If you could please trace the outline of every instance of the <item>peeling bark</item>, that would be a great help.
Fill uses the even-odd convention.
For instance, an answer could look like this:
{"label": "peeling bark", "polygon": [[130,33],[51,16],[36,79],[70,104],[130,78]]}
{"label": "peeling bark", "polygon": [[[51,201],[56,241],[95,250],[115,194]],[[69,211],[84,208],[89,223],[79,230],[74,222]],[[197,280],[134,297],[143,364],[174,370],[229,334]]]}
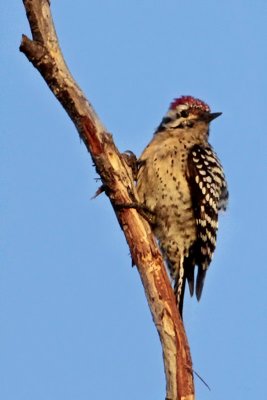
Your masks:
{"label": "peeling bark", "polygon": [[161,340],[166,378],[166,400],[194,400],[194,387],[192,365],[189,347],[184,328],[178,312],[173,291],[163,263],[162,257],[149,225],[138,213],[134,208],[116,210],[116,204],[126,204],[138,201],[131,170],[123,157],[117,149],[110,134],[106,130],[93,108],[73,78],[67,67],[60,49],[51,14],[49,0],[23,0],[32,35],[32,40],[23,34],[20,49],[42,76],[49,87],[69,115],[94,162],[97,171],[101,178],[105,192],[109,198],[116,214],[129,246],[133,262],[137,266],[154,322]]}

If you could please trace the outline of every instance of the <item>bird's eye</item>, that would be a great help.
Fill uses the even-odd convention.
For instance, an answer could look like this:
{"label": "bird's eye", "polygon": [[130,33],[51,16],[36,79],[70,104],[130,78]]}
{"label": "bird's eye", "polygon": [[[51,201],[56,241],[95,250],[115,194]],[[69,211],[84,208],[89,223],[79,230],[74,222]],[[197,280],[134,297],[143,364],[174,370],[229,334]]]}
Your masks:
{"label": "bird's eye", "polygon": [[187,118],[189,114],[188,110],[182,110],[181,113],[180,113],[183,118]]}

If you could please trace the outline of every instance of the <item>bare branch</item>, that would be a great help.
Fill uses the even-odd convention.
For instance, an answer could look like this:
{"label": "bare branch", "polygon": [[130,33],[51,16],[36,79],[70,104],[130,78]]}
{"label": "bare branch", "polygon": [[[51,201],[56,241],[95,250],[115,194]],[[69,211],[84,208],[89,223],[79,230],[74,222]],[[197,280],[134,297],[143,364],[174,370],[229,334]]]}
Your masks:
{"label": "bare branch", "polygon": [[70,116],[93,160],[103,183],[102,187],[112,203],[120,225],[123,230],[131,252],[133,263],[137,266],[144,288],[153,319],[159,334],[162,345],[166,380],[166,400],[194,400],[194,388],[192,366],[190,351],[183,325],[177,310],[175,299],[163,262],[161,255],[151,231],[149,224],[141,217],[135,209],[116,209],[116,204],[126,204],[138,201],[131,170],[124,158],[116,148],[111,136],[106,130],[89,102],[69,72],[60,49],[50,10],[50,2],[46,0],[23,0],[31,30],[33,41],[23,34],[20,49],[43,77],[46,83]]}

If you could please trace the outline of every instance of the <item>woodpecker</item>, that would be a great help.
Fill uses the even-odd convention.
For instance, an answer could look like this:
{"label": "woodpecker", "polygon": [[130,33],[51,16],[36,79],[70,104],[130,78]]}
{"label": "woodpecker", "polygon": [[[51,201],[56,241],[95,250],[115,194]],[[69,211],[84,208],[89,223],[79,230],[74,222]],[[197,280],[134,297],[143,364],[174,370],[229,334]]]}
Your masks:
{"label": "woodpecker", "polygon": [[191,297],[194,293],[194,268],[198,267],[196,282],[196,298],[200,300],[204,284],[205,276],[215,250],[218,225],[218,211],[226,209],[228,198],[228,191],[223,168],[217,156],[209,142],[209,126],[211,121],[218,117],[221,113],[212,113],[209,107],[205,102],[191,96],[183,96],[172,101],[167,113],[156,130],[152,139],[143,152],[138,162],[139,168],[137,176],[137,191],[141,202],[153,215],[152,229],[158,241],[172,280],[179,310],[182,317],[185,286],[187,280]]}

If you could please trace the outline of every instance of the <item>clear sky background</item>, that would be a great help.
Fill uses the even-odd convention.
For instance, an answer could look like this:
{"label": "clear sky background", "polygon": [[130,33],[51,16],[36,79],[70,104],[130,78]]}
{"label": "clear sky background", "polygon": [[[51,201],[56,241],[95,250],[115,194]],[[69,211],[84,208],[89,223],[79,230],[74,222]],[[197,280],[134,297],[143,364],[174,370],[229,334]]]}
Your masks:
{"label": "clear sky background", "polygon": [[[72,73],[91,101],[121,151],[132,149],[138,156],[148,142],[173,98],[189,94],[205,100],[214,111],[223,111],[222,117],[212,123],[211,141],[223,163],[229,183],[230,201],[228,213],[221,216],[217,250],[208,274],[200,304],[186,293],[184,317],[191,348],[194,368],[211,387],[211,392],[196,378],[197,398],[210,400],[267,398],[266,380],[267,370],[267,258],[266,254],[267,98],[267,0],[184,1],[176,0],[59,1],[53,0],[52,9],[62,49]],[[0,280],[0,398],[4,400],[80,400],[97,399],[135,400],[140,399],[163,400],[165,392],[165,383],[159,339],[149,311],[137,270],[132,268],[127,245],[107,198],[103,195],[94,200],[89,200],[99,185],[91,160],[72,123],[37,72],[18,50],[21,34],[30,32],[21,1],[2,1],[0,7],[0,39],[1,53],[0,72],[1,104],[0,183],[1,187]]]}

